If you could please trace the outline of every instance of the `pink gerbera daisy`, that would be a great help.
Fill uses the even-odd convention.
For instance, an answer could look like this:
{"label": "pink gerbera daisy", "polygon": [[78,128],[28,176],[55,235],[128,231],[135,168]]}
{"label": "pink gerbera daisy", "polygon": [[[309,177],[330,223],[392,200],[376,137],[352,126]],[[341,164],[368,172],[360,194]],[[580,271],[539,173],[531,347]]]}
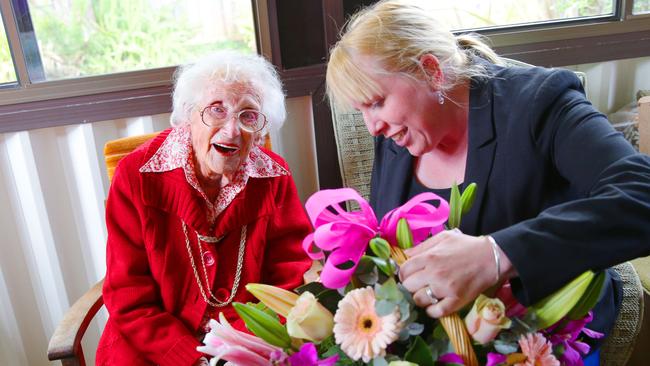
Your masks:
{"label": "pink gerbera daisy", "polygon": [[397,339],[401,327],[400,314],[397,308],[391,314],[381,317],[375,312],[375,297],[374,290],[370,287],[352,290],[338,303],[338,309],[334,317],[334,333],[336,342],[349,357],[354,360],[362,359],[366,363],[378,356],[384,356],[386,347]]}
{"label": "pink gerbera daisy", "polygon": [[528,333],[530,334],[522,335],[518,342],[521,348],[522,352],[528,359],[523,363],[517,363],[516,366],[558,366],[561,364],[558,360],[552,353],[552,345],[542,334],[538,333]]}

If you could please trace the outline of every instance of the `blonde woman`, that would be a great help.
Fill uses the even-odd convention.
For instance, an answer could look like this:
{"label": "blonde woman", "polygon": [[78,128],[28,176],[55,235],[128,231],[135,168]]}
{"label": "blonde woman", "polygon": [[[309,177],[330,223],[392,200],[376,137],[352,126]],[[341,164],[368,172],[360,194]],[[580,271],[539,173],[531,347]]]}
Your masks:
{"label": "blonde woman", "polygon": [[[370,134],[375,137],[375,158],[371,187],[371,203],[379,217],[416,194],[429,190],[447,198],[453,182],[479,184],[473,209],[464,217],[459,232],[443,232],[408,252],[410,258],[399,271],[405,287],[414,293],[414,300],[434,318],[457,311],[485,290],[508,279],[519,301],[527,306],[541,299],[586,270],[604,270],[620,262],[650,254],[650,158],[637,153],[586,99],[581,83],[571,71],[539,68],[506,67],[490,48],[475,36],[455,36],[437,23],[434,15],[406,1],[382,1],[357,13],[347,25],[339,42],[332,48],[327,71],[327,87],[330,101],[338,108],[360,110]],[[616,319],[622,292],[618,278],[608,271],[607,285],[589,328],[608,333]]]}

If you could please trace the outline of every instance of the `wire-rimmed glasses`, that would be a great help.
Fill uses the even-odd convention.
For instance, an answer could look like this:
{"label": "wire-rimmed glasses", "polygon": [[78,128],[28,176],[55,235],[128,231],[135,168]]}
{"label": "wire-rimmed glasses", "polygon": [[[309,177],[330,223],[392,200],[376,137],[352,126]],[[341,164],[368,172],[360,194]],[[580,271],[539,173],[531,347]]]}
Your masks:
{"label": "wire-rimmed glasses", "polygon": [[[257,132],[263,129],[267,122],[267,118],[262,112],[252,109],[244,109],[234,114],[240,128],[244,131],[251,133]],[[220,127],[233,116],[226,108],[220,105],[209,105],[201,110],[200,115],[203,123],[209,127]]]}

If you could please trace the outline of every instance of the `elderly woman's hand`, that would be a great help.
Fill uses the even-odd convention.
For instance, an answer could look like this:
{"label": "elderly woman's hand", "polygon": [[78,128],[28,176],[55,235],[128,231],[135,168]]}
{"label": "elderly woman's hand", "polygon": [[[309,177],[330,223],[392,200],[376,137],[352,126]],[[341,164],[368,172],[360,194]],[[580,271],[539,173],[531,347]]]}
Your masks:
{"label": "elderly woman's hand", "polygon": [[[416,305],[425,307],[429,316],[436,318],[453,313],[472,301],[482,292],[496,284],[497,274],[497,266],[495,262],[493,247],[487,237],[476,237],[463,234],[459,231],[443,231],[437,235],[406,251],[409,258],[401,267],[399,274],[403,284],[413,295]],[[512,272],[512,265],[501,249],[495,246],[500,260],[500,277],[504,278]]]}

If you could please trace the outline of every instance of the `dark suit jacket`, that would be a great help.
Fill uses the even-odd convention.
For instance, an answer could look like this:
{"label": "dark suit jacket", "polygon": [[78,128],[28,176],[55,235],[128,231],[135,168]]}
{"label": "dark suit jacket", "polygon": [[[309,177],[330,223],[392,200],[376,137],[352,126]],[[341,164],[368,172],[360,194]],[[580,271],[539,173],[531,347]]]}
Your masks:
{"label": "dark suit jacket", "polygon": [[[636,153],[631,146],[586,99],[579,79],[570,71],[539,68],[500,67],[480,61],[488,70],[492,77],[472,80],[470,95],[468,155],[464,182],[479,184],[473,209],[462,220],[461,231],[474,235],[491,234],[519,272],[519,277],[511,281],[516,296],[525,306],[536,302],[588,269],[601,270],[633,258],[650,254],[650,157]],[[392,140],[378,136],[371,187],[371,204],[379,217],[407,200],[413,172],[413,158],[407,150],[396,145]],[[595,321],[608,323],[592,327],[607,331],[614,320],[620,300],[620,285],[611,282],[600,310]]]}

